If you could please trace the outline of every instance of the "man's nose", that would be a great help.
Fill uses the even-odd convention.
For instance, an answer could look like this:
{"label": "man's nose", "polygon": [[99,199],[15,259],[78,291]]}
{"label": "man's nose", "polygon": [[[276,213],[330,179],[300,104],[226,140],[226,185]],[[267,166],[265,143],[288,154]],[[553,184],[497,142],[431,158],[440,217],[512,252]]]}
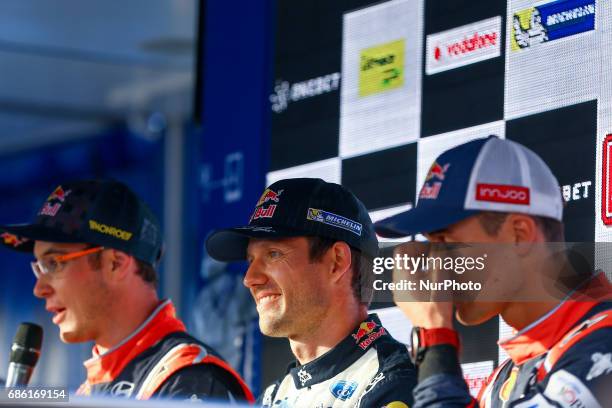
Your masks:
{"label": "man's nose", "polygon": [[53,289],[51,285],[47,281],[47,277],[43,276],[37,279],[33,289],[33,293],[36,297],[41,298],[47,298],[53,293]]}
{"label": "man's nose", "polygon": [[268,279],[260,262],[256,260],[251,262],[247,270],[244,278],[243,283],[247,288],[251,288],[256,286],[261,285],[266,283]]}

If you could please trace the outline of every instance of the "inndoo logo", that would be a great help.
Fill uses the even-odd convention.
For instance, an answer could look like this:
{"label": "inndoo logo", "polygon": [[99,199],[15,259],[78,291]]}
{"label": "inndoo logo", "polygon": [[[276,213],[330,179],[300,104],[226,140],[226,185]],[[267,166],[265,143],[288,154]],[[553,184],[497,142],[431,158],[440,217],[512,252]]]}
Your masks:
{"label": "inndoo logo", "polygon": [[501,16],[492,18],[427,36],[426,45],[426,74],[430,75],[496,57],[501,56]]}
{"label": "inndoo logo", "polygon": [[612,156],[612,134],[608,134],[604,139],[602,153],[603,151],[602,166],[602,195],[601,212],[602,220],[605,225],[612,225],[612,192],[611,188],[612,166],[611,162]]}
{"label": "inndoo logo", "polygon": [[511,28],[510,37],[511,50],[515,51],[532,47],[539,44],[567,37],[595,29],[595,23],[596,9],[595,0],[557,0],[514,12],[511,18],[510,24]]}
{"label": "inndoo logo", "polygon": [[530,193],[528,188],[520,186],[489,184],[478,183],[476,187],[476,200],[503,203],[525,205],[529,205],[530,201]]}
{"label": "inndoo logo", "polygon": [[404,59],[405,41],[402,39],[362,50],[360,57],[359,84],[359,95],[363,97],[388,90],[397,88],[403,85],[404,81]]}

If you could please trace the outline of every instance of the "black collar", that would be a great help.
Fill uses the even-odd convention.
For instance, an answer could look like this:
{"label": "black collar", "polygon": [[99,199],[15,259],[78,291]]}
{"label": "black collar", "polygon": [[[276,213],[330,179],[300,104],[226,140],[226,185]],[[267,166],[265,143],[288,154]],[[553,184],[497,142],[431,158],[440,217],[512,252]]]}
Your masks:
{"label": "black collar", "polygon": [[382,326],[377,314],[372,314],[351,333],[332,349],[309,363],[301,365],[296,361],[289,366],[289,374],[293,377],[294,383],[297,389],[308,387],[332,378],[346,369],[366,353],[370,348],[374,344],[382,337],[387,337],[389,332]]}

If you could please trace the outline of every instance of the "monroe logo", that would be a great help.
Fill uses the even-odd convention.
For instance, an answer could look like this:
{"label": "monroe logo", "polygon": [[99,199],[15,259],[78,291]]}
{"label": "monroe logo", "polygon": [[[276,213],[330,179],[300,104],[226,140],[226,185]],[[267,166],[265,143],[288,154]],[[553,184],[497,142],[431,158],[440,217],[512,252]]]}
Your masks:
{"label": "monroe logo", "polygon": [[530,201],[530,196],[529,189],[525,187],[508,185],[486,184],[477,184],[476,191],[476,200],[503,203],[525,205],[529,205]]}
{"label": "monroe logo", "polygon": [[463,66],[488,59],[497,57],[501,55],[501,17],[497,16],[492,18],[431,35],[427,36],[426,45],[427,49],[426,72],[429,75]]}
{"label": "monroe logo", "polygon": [[287,109],[290,102],[295,102],[335,91],[339,88],[341,74],[338,72],[291,84],[287,81],[277,80],[274,89],[274,94],[270,95],[269,99],[272,104],[272,110],[276,113],[281,113]]}
{"label": "monroe logo", "polygon": [[510,37],[512,51],[528,48],[543,43],[585,32],[595,30],[595,21],[596,9],[595,0],[559,0],[514,12],[511,23],[512,31]]}
{"label": "monroe logo", "polygon": [[130,240],[133,234],[118,228],[99,223],[93,220],[89,220],[89,228],[100,233],[110,235],[120,239],[126,241]]}

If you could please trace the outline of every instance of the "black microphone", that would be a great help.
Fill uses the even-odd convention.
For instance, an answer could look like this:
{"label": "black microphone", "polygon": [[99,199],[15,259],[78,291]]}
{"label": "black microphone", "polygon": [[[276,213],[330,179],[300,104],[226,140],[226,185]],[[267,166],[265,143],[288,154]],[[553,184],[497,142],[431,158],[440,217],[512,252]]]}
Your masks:
{"label": "black microphone", "polygon": [[5,388],[16,387],[26,387],[28,384],[35,366],[39,358],[43,337],[43,330],[41,326],[31,323],[22,323],[19,327],[14,339],[11,349],[8,371]]}

